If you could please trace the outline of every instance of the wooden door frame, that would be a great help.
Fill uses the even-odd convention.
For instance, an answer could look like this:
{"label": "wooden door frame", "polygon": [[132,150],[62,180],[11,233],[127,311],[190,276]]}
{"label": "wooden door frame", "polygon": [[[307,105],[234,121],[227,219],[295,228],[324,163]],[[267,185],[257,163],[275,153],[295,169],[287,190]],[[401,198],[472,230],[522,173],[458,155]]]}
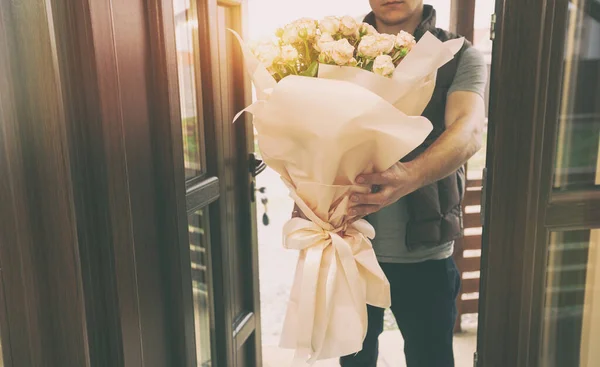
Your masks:
{"label": "wooden door frame", "polygon": [[[215,339],[211,342],[214,364],[235,367],[237,351],[251,336],[255,352],[251,364],[261,366],[260,321],[260,306],[258,293],[258,256],[256,251],[251,251],[251,286],[248,291],[253,304],[243,318],[232,322],[232,306],[234,301],[230,293],[233,280],[230,267],[226,266],[235,248],[223,233],[225,229],[224,205],[230,200],[221,180],[217,179],[231,162],[225,162],[221,142],[229,138],[223,132],[220,123],[231,123],[220,121],[219,80],[215,67],[218,42],[216,35],[214,16],[216,12],[217,1],[196,1],[198,12],[198,34],[199,52],[196,61],[200,67],[196,70],[199,113],[204,117],[206,160],[206,176],[187,184],[187,196],[184,177],[182,137],[176,54],[174,38],[172,0],[153,0],[148,2],[148,13],[151,50],[154,109],[154,136],[158,171],[157,178],[163,198],[160,211],[166,215],[162,221],[161,236],[164,240],[177,238],[178,245],[164,253],[170,271],[166,275],[173,301],[167,312],[173,315],[171,329],[173,337],[171,343],[175,356],[174,365],[195,366],[195,339],[193,325],[193,308],[187,222],[187,214],[197,208],[209,206],[211,247],[210,253],[212,273],[209,290],[212,307],[212,334]],[[241,228],[256,249],[255,208],[251,201],[251,181],[248,169],[248,156],[246,152],[253,146],[252,129],[241,121],[236,126],[237,138],[244,143],[238,150],[236,170],[233,174],[241,179],[235,184],[239,202],[249,202],[248,211],[238,213],[240,222],[248,223]],[[251,96],[250,84],[245,74],[239,73],[245,84],[239,95],[243,100],[237,101],[241,109],[250,102]],[[237,7],[240,14],[246,13],[245,1],[231,1],[221,2],[228,6]],[[244,23],[234,25],[242,33],[246,33]]]}
{"label": "wooden door frame", "polygon": [[479,366],[537,366],[539,362],[546,273],[547,248],[550,230],[588,228],[597,225],[600,211],[600,196],[597,191],[575,192],[562,194],[552,193],[552,186],[565,41],[567,0],[554,0],[525,2],[518,0],[500,0],[496,7],[497,21],[492,63],[489,134],[485,199],[487,203],[483,236],[482,295],[481,293],[478,341]]}
{"label": "wooden door frame", "polygon": [[[478,339],[478,366],[519,366],[521,345],[525,340],[521,336],[530,334],[530,310],[535,246],[528,246],[523,257],[523,247],[527,244],[535,244],[536,234],[530,221],[539,223],[538,209],[539,195],[533,195],[540,183],[540,151],[537,137],[544,129],[546,96],[544,87],[548,81],[550,46],[547,42],[550,37],[544,37],[545,32],[552,32],[552,14],[547,14],[548,4],[554,1],[524,2],[517,0],[498,0],[496,6],[497,19],[491,70],[491,84],[487,158],[486,162],[487,172],[484,185],[486,206],[483,233],[481,286]],[[540,48],[526,47],[515,52],[514,45],[528,45],[539,44]],[[523,164],[515,166],[515,162],[524,162],[532,164]]]}
{"label": "wooden door frame", "polygon": [[[72,2],[35,0],[23,5],[4,1],[0,5],[0,81],[2,129],[0,166],[10,174],[1,177],[0,196],[13,205],[1,206],[1,246],[3,298],[0,319],[3,335],[4,359],[7,366],[69,365],[88,366],[169,366],[174,355],[171,334],[166,326],[170,319],[166,307],[164,275],[170,271],[161,263],[162,253],[170,249],[172,239],[155,235],[160,198],[165,197],[163,187],[153,183],[168,180],[154,165],[155,155],[150,152],[153,121],[149,105],[153,99],[149,92],[148,32],[143,1],[111,2]],[[59,186],[64,196],[40,195]],[[53,206],[67,208],[60,212],[52,211]],[[60,153],[64,166],[55,164]]]}
{"label": "wooden door frame", "polygon": [[[234,252],[242,252],[251,262],[244,264],[234,264],[234,266],[244,266],[244,273],[250,275],[242,291],[242,299],[238,300],[230,294],[219,294],[224,306],[217,317],[222,320],[233,320],[222,330],[217,331],[223,334],[216,340],[222,341],[222,354],[226,355],[227,366],[237,366],[236,356],[246,342],[251,341],[254,351],[243,350],[251,355],[245,356],[246,361],[251,361],[256,366],[262,366],[260,315],[260,300],[258,276],[258,252],[256,224],[256,209],[254,199],[254,180],[250,173],[249,153],[254,151],[253,131],[250,117],[246,114],[236,122],[234,134],[237,140],[235,159],[237,163],[233,173],[237,191],[235,201],[249,203],[246,210],[237,213],[236,221],[242,226],[238,228],[216,227],[211,225],[212,233],[216,234],[217,240],[222,246],[213,256],[214,263],[221,264],[220,287],[214,287],[233,290],[235,273],[227,265]],[[207,111],[207,119],[214,121],[210,126],[214,144],[222,143],[213,163],[215,171],[222,174],[227,166],[231,164],[226,161],[227,153],[226,148],[231,121],[223,121],[221,114],[223,107],[220,94],[223,87],[217,65],[221,66],[218,59],[219,46],[217,16],[219,6],[228,7],[233,17],[242,21],[234,23],[231,27],[243,36],[247,33],[247,0],[212,0],[201,2],[205,6],[201,9],[202,17],[205,21],[204,30],[210,49],[204,50],[202,69],[213,77],[204,80],[203,89],[211,92],[206,94],[212,109]],[[232,97],[238,111],[252,103],[251,82],[243,67],[244,63],[240,49],[235,46],[233,63],[240,66],[235,71],[235,77],[244,87],[237,89]],[[231,198],[226,198],[215,211],[215,216],[220,216],[220,223],[227,223],[227,207],[232,205]],[[226,240],[232,236],[232,231],[241,231],[248,240],[247,246],[237,247],[235,241]],[[228,42],[235,42],[233,35],[227,32]],[[241,314],[235,315],[235,306],[243,309]],[[222,184],[222,197],[225,197],[226,187]]]}
{"label": "wooden door frame", "polygon": [[[0,139],[3,172],[0,193],[4,205],[0,205],[1,226],[0,253],[5,304],[0,309],[4,314],[2,320],[4,354],[13,365],[67,364],[88,365],[87,332],[84,298],[81,292],[82,274],[79,264],[73,259],[79,259],[78,236],[74,221],[76,214],[75,199],[69,164],[70,150],[66,138],[68,133],[64,122],[66,114],[64,104],[52,16],[53,12],[48,3],[33,1],[26,4],[0,3],[0,46],[2,55],[0,70],[2,103],[0,109],[2,123]],[[54,333],[60,333],[61,339],[54,338]]]}
{"label": "wooden door frame", "polygon": [[449,31],[455,33],[464,37],[473,44],[474,38],[474,23],[476,0],[451,0],[450,28]]}

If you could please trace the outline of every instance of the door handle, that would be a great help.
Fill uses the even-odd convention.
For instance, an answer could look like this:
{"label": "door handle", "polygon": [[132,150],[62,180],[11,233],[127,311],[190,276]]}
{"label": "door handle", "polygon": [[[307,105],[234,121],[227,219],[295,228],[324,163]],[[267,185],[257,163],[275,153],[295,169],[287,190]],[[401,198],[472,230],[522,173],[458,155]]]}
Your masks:
{"label": "door handle", "polygon": [[261,160],[256,158],[255,154],[250,152],[249,157],[249,173],[254,177],[263,172],[266,168],[267,167],[265,163]]}

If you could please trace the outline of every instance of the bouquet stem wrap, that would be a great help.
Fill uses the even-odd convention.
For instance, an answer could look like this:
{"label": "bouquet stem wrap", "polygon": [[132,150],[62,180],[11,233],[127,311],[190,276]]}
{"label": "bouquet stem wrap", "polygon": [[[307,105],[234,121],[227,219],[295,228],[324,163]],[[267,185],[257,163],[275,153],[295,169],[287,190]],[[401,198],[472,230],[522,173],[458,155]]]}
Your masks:
{"label": "bouquet stem wrap", "polygon": [[258,100],[243,111],[251,112],[262,156],[266,164],[279,173],[290,190],[290,195],[309,220],[293,218],[283,227],[284,247],[298,250],[300,254],[282,334],[281,347],[296,350],[295,366],[313,363],[318,360],[343,356],[359,352],[367,330],[367,304],[383,308],[389,307],[391,302],[389,284],[377,261],[370,241],[376,235],[373,227],[363,220],[349,224],[347,213],[349,193],[366,189],[353,184],[360,173],[380,172],[389,168],[421,144],[432,130],[432,124],[420,115],[430,100],[434,88],[437,69],[449,61],[462,46],[462,39],[442,43],[430,34],[426,34],[399,65],[391,79],[358,68],[320,65],[318,78],[288,76],[277,83],[246,47],[239,36],[235,34],[241,44],[247,68],[256,88]]}

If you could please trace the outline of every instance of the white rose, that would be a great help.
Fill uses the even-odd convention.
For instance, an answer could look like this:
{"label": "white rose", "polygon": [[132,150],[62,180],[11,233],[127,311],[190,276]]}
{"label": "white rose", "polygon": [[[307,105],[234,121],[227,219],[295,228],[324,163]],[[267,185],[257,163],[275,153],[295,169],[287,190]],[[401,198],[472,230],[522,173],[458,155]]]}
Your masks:
{"label": "white rose", "polygon": [[300,41],[299,33],[299,29],[296,24],[293,23],[286,25],[283,30],[283,33],[281,37],[284,43],[288,44],[292,44],[296,43]]}
{"label": "white rose", "polygon": [[395,42],[395,47],[397,48],[401,48],[405,47],[411,49],[416,43],[414,36],[409,33],[404,31],[400,31],[396,37]]}
{"label": "white rose", "polygon": [[374,58],[381,54],[377,36],[373,35],[367,35],[362,38],[358,46],[358,54],[365,57],[370,58]]}
{"label": "white rose", "polygon": [[378,34],[377,30],[371,25],[367,23],[362,23],[360,26],[359,31],[360,35],[364,36],[367,35],[374,35]]}
{"label": "white rose", "polygon": [[318,37],[314,45],[315,49],[320,52],[326,51],[335,41],[331,34],[327,33],[324,33],[319,36]]}
{"label": "white rose", "polygon": [[391,56],[387,55],[380,55],[375,58],[373,66],[373,73],[381,75],[387,77],[391,77],[395,71],[395,67],[392,60]]}
{"label": "white rose", "polygon": [[304,39],[311,40],[315,38],[317,34],[317,23],[315,20],[308,18],[301,18],[293,23],[297,26],[299,36]]}
{"label": "white rose", "polygon": [[340,19],[338,17],[332,16],[328,16],[321,20],[319,24],[319,29],[320,29],[322,33],[336,34],[340,31],[341,23]]}
{"label": "white rose", "polygon": [[353,17],[349,16],[345,16],[341,18],[341,22],[340,29],[341,31],[344,36],[356,36],[358,32],[359,26],[355,19]]}
{"label": "white rose", "polygon": [[281,48],[281,58],[286,62],[290,62],[295,61],[298,57],[298,52],[296,48],[291,45],[286,45]]}
{"label": "white rose", "polygon": [[380,54],[387,54],[392,52],[395,46],[396,40],[396,36],[388,34],[381,34],[377,35],[377,41]]}
{"label": "white rose", "polygon": [[264,41],[255,45],[252,50],[254,54],[261,63],[268,67],[272,65],[276,58],[281,57],[281,51],[280,47],[272,42]]}
{"label": "white rose", "polygon": [[332,59],[336,64],[341,66],[346,65],[353,59],[354,52],[354,48],[347,39],[340,39],[334,43],[333,47],[329,51]]}

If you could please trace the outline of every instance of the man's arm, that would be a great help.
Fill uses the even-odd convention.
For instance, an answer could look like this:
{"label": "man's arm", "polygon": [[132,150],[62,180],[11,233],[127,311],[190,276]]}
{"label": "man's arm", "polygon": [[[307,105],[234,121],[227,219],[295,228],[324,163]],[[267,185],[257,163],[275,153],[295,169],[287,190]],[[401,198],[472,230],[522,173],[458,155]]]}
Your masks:
{"label": "man's arm", "polygon": [[377,193],[363,194],[356,193],[351,196],[351,205],[348,215],[360,217],[373,213],[424,186],[442,179],[453,173],[463,165],[481,148],[485,116],[485,107],[483,98],[477,93],[466,91],[456,91],[449,94],[446,106],[445,118],[447,129],[426,151],[411,162],[403,163],[398,163],[385,172],[359,176],[356,181],[359,184],[369,186],[377,185],[381,187]]}
{"label": "man's arm", "polygon": [[442,179],[453,173],[463,165],[476,153],[481,149],[483,136],[485,117],[485,107],[483,98],[472,92],[459,91],[449,94],[445,116],[447,130],[421,155],[408,164],[415,170],[416,176],[421,178],[420,186],[425,186]]}

